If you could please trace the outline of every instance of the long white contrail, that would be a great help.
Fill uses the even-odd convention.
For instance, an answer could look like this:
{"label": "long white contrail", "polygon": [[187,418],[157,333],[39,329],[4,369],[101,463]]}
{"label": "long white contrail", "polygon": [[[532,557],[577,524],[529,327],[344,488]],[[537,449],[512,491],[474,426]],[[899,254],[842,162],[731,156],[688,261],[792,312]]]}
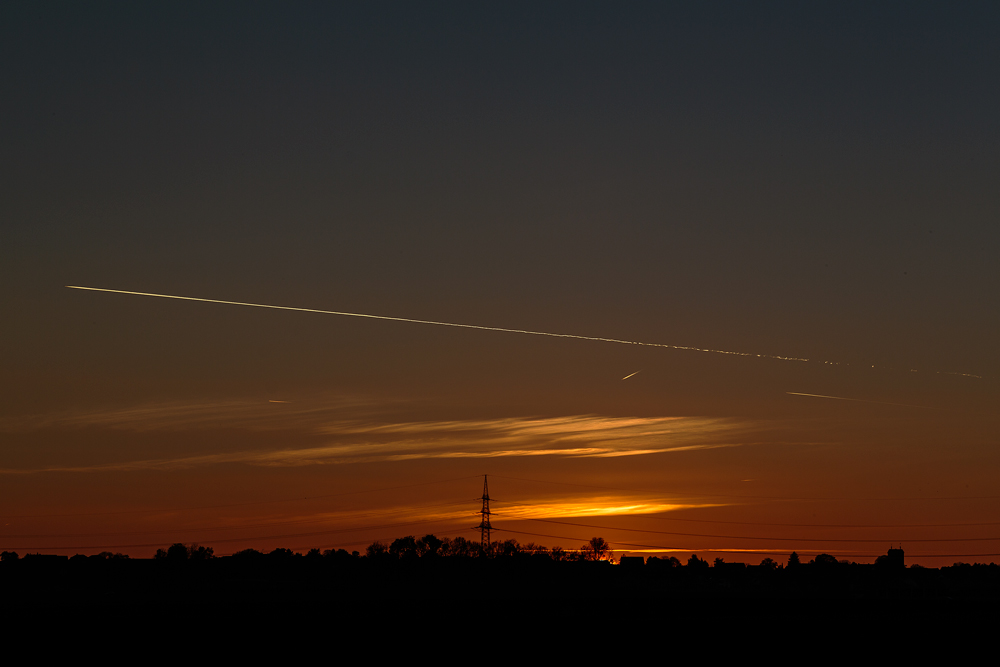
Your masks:
{"label": "long white contrail", "polygon": [[[852,365],[845,363],[787,356],[722,350],[670,344],[645,342],[611,338],[515,329],[387,316],[275,305],[232,301],[194,297],[80,286],[66,285],[72,289],[172,299],[282,310],[334,315],[441,326],[521,334],[653,347],[746,357],[751,357],[796,362],[811,362],[833,365]],[[937,371],[935,373],[984,379],[984,376],[968,373]],[[909,371],[916,372],[915,368]]]}
{"label": "long white contrail", "polygon": [[462,328],[563,338],[663,348],[748,357],[755,357],[785,361],[808,362],[809,359],[786,356],[721,350],[660,343],[653,343],[611,338],[525,330],[467,324],[434,321],[397,317],[306,308],[193,297],[81,286],[66,285],[72,289],[172,299],[252,307],[353,317]]}

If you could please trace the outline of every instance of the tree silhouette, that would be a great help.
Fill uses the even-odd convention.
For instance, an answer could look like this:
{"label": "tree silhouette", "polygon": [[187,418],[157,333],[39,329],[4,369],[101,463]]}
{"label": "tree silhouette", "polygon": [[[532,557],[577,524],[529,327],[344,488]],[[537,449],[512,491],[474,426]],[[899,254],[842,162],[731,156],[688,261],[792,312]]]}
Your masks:
{"label": "tree silhouette", "polygon": [[514,538],[502,541],[495,542],[491,544],[492,551],[492,555],[496,557],[510,557],[521,553],[521,548],[519,543]]}
{"label": "tree silhouette", "polygon": [[398,559],[409,558],[415,558],[417,555],[417,548],[416,539],[412,536],[407,536],[402,538],[398,538],[391,543],[389,547],[389,554]]}
{"label": "tree silhouette", "polygon": [[416,551],[419,556],[424,557],[435,557],[441,555],[442,549],[446,543],[432,534],[429,534],[416,541]]}
{"label": "tree silhouette", "polygon": [[375,541],[366,548],[365,556],[368,558],[374,559],[383,557],[388,554],[388,546],[379,541]]}
{"label": "tree silhouette", "polygon": [[549,550],[544,546],[533,543],[529,543],[521,546],[524,554],[547,557],[549,556]]}
{"label": "tree silhouette", "polygon": [[450,556],[463,557],[471,557],[481,555],[481,547],[479,543],[468,540],[461,536],[449,540],[443,550],[444,553]]}
{"label": "tree silhouette", "polygon": [[603,537],[592,537],[588,542],[581,546],[580,552],[583,559],[592,561],[607,560],[613,557],[613,551],[609,543]]}
{"label": "tree silhouette", "polygon": [[692,554],[688,561],[687,566],[693,568],[699,569],[703,568],[707,568],[709,566],[708,562],[699,558],[696,554]]}
{"label": "tree silhouette", "polygon": [[199,546],[193,543],[188,549],[188,558],[191,560],[207,560],[214,557],[214,550],[210,547]]}
{"label": "tree silhouette", "polygon": [[798,566],[800,564],[800,560],[798,554],[793,551],[790,555],[788,561],[788,567]]}
{"label": "tree silhouette", "polygon": [[235,553],[231,556],[234,558],[245,559],[260,558],[265,555],[261,552],[251,548],[248,548]]}
{"label": "tree silhouette", "polygon": [[167,560],[175,562],[186,561],[188,557],[188,549],[183,543],[175,543],[167,549],[164,556]]}
{"label": "tree silhouette", "polygon": [[824,566],[832,566],[838,564],[837,558],[829,554],[822,553],[816,556],[812,562],[817,565]]}

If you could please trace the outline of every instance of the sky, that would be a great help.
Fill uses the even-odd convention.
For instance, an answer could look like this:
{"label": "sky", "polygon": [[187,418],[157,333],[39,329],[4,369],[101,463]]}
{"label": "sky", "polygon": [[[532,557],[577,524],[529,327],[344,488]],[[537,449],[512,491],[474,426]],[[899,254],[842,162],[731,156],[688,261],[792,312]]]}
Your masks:
{"label": "sky", "polygon": [[[0,378],[0,549],[67,554],[112,551],[143,558],[175,542],[204,544],[225,555],[246,548],[363,548],[373,540],[425,534],[476,539],[484,475],[489,475],[495,538],[572,548],[600,534],[620,553],[750,561],[824,552],[866,563],[900,543],[910,563],[1000,562],[1000,273],[1000,9],[990,3],[487,3],[218,3],[9,3],[0,8]],[[75,286],[397,318],[380,319],[66,288]]]}

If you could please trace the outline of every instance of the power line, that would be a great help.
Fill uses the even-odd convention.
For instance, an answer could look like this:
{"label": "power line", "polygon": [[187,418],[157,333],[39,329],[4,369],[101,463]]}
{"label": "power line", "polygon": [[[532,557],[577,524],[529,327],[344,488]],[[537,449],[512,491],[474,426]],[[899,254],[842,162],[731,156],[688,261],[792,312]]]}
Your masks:
{"label": "power line", "polygon": [[563,482],[548,480],[539,480],[514,477],[499,475],[494,474],[494,478],[530,482],[542,484],[548,484],[574,486],[592,488],[598,488],[610,490],[621,491],[634,492],[635,489],[632,490],[600,485],[575,483],[571,482]]}
{"label": "power line", "polygon": [[[187,533],[217,530],[241,530],[273,526],[282,526],[315,523],[330,521],[329,517],[313,518],[250,524],[185,528],[166,528],[146,530],[82,533],[30,534],[14,534],[0,535],[0,540],[17,538],[21,539],[71,537],[99,537],[125,535],[157,534],[182,532]],[[388,511],[382,510],[353,515],[354,519],[373,516],[382,516],[407,512],[413,512],[412,508],[400,508]],[[465,500],[453,502],[419,506],[421,508],[448,507],[468,504]]]}
{"label": "power line", "polygon": [[[697,548],[614,542],[612,546],[626,546],[635,548],[659,550],[664,552],[719,553],[766,555],[770,556],[790,553],[794,550],[760,550],[713,548]],[[952,554],[938,554],[908,553],[907,558],[972,558],[1000,556],[1000,553]],[[503,528],[494,527],[494,530],[510,533],[569,540],[585,540],[586,538],[571,537],[558,535],[542,534]],[[873,558],[883,554],[875,553],[837,553],[841,557]],[[806,555],[826,553],[817,549],[805,549],[796,551]]]}
{"label": "power line", "polygon": [[[861,538],[857,539],[843,538],[811,538],[746,536],[705,534],[625,528],[616,528],[592,524],[545,519],[532,518],[524,520],[539,522],[610,530],[691,537],[748,540],[763,540],[789,542],[840,542],[855,543],[862,542],[881,543],[890,542],[895,540],[880,538]],[[905,542],[962,542],[985,541],[1000,541],[1000,537],[981,537],[977,538],[938,538],[906,539]]]}
{"label": "power line", "polygon": [[967,527],[1000,525],[999,521],[987,522],[977,522],[930,524],[815,524],[793,523],[751,522],[681,518],[664,516],[638,515],[627,515],[632,518],[699,523],[726,524],[754,526],[797,527],[824,528],[878,528],[882,529],[889,528],[914,528],[937,527]]}
{"label": "power line", "polygon": [[[897,501],[920,500],[985,500],[1000,499],[1000,495],[974,496],[910,496],[888,497],[800,496],[777,496],[692,492],[684,497],[707,498],[732,498],[752,500],[803,501]],[[494,475],[496,478],[544,484],[575,486],[602,489],[632,494],[639,493],[662,494],[663,490],[655,490],[640,488],[627,488],[534,479]]]}
{"label": "power line", "polygon": [[[453,522],[457,520],[449,518],[376,525],[324,530],[311,532],[264,536],[253,536],[233,538],[216,539],[208,540],[213,543],[221,543],[244,542],[316,536],[348,532],[356,532],[386,528],[415,525]],[[20,549],[24,550],[39,549],[66,550],[71,549],[104,549],[127,548],[158,547],[165,545],[163,540],[155,543],[132,544],[56,546],[8,546],[3,549]],[[175,540],[175,542],[183,542],[183,540]]]}
{"label": "power line", "polygon": [[372,493],[466,480],[478,478],[478,474],[456,478],[388,487],[376,489],[367,489],[299,498],[290,498],[273,500],[255,501],[219,505],[176,508],[124,510],[97,512],[54,514],[13,515],[3,515],[6,519],[51,518],[135,514],[149,514],[206,510],[269,504],[314,500],[367,493]]}

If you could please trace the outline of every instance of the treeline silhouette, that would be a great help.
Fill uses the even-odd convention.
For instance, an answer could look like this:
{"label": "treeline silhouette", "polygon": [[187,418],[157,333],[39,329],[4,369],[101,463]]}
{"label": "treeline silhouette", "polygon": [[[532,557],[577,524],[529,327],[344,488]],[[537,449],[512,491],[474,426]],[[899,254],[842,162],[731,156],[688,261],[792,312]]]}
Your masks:
{"label": "treeline silhouette", "polygon": [[645,601],[716,599],[990,599],[1000,598],[1000,566],[959,563],[943,568],[905,567],[902,549],[892,549],[873,564],[859,564],[822,553],[805,562],[794,552],[782,563],[768,556],[755,565],[715,558],[711,564],[694,553],[683,562],[676,557],[616,557],[610,543],[597,536],[572,551],[509,540],[495,541],[487,546],[461,537],[448,539],[429,534],[422,537],[406,536],[387,543],[375,541],[362,552],[339,549],[312,549],[302,554],[282,547],[266,552],[248,548],[228,556],[216,556],[212,547],[178,543],[157,551],[153,559],[134,559],[120,553],[102,552],[92,556],[0,553],[0,584],[7,600],[31,606],[41,600],[63,604],[160,604],[183,599],[224,606],[252,602],[296,601],[306,603],[328,597],[359,602],[413,597],[448,599],[477,597],[484,591],[504,599],[590,599],[603,597]]}

